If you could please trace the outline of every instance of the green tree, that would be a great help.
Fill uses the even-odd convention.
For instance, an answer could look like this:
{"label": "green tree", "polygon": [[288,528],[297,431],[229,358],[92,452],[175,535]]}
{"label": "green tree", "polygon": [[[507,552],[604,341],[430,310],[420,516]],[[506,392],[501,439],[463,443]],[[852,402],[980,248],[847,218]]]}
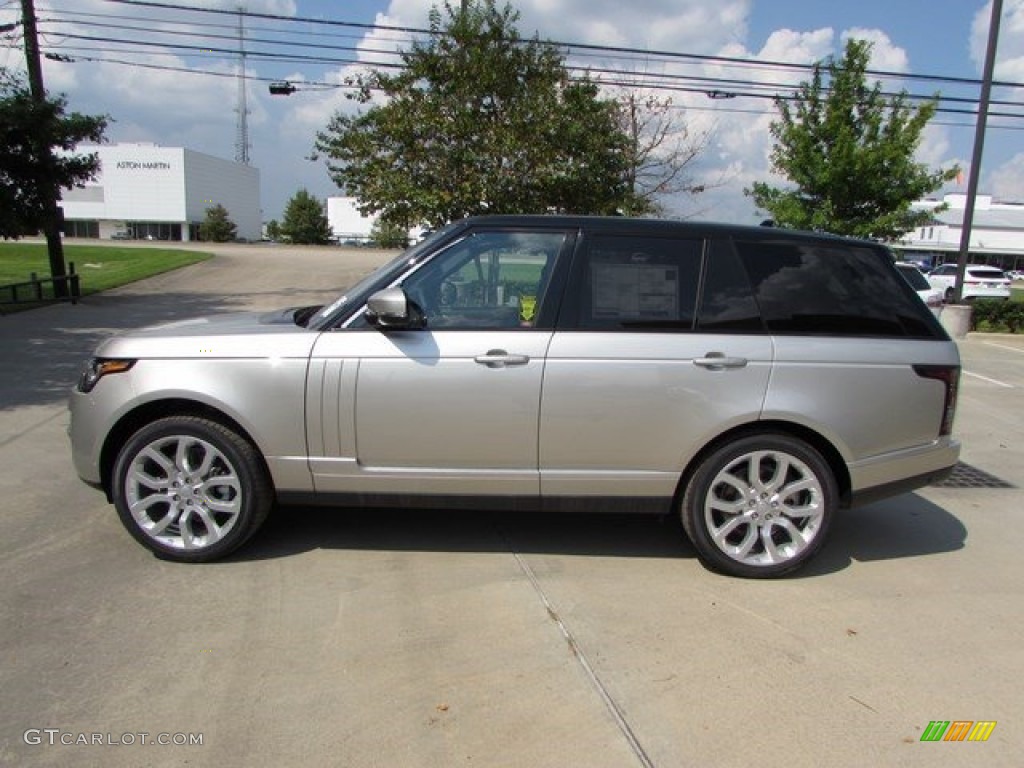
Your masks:
{"label": "green tree", "polygon": [[[50,197],[55,189],[79,187],[94,177],[98,169],[97,154],[75,154],[74,149],[82,142],[101,143],[107,123],[106,116],[89,116],[67,111],[67,103],[63,96],[36,101],[22,79],[5,70],[0,70],[0,237],[16,239],[26,234],[33,234],[43,229],[50,209]],[[58,272],[63,275],[63,263]]]}
{"label": "green tree", "polygon": [[588,80],[571,79],[558,49],[535,38],[524,40],[515,29],[518,15],[507,3],[500,11],[493,0],[476,0],[461,11],[444,2],[443,11],[435,6],[429,14],[430,35],[401,53],[403,65],[399,72],[375,71],[352,82],[360,87],[353,97],[364,106],[381,93],[385,99],[355,115],[336,113],[316,139],[317,152],[325,156],[331,178],[343,190],[359,199],[362,213],[379,213],[384,220],[407,228],[418,223],[437,228],[452,220],[479,213],[541,213],[551,210],[581,213],[614,213],[628,200],[631,191],[625,180],[626,137],[618,126],[615,100],[601,98],[596,84]]}
{"label": "green tree", "polygon": [[281,240],[282,235],[280,225],[276,219],[271,219],[266,226],[266,237],[273,241]]}
{"label": "green tree", "polygon": [[280,230],[281,236],[289,242],[297,244],[327,244],[330,240],[332,233],[321,201],[302,188],[297,191],[287,204]]}
{"label": "green tree", "polygon": [[745,192],[781,226],[812,230],[822,230],[844,235],[894,239],[931,219],[932,212],[912,211],[910,205],[957,176],[957,167],[933,172],[913,159],[923,130],[937,109],[937,99],[912,108],[905,92],[886,98],[878,82],[869,87],[865,76],[872,46],[868,41],[850,39],[841,62],[832,57],[814,67],[812,80],[802,84],[792,104],[777,98],[778,120],[772,123],[771,133],[776,142],[771,155],[772,169],[788,178],[796,188],[778,188],[759,181]]}
{"label": "green tree", "polygon": [[372,226],[369,240],[381,248],[406,248],[409,243],[409,232],[404,226],[378,218]]}
{"label": "green tree", "polygon": [[222,204],[218,204],[206,209],[205,214],[205,219],[200,226],[200,237],[203,241],[216,242],[227,242],[235,239],[237,231],[235,223],[230,219],[228,210]]}

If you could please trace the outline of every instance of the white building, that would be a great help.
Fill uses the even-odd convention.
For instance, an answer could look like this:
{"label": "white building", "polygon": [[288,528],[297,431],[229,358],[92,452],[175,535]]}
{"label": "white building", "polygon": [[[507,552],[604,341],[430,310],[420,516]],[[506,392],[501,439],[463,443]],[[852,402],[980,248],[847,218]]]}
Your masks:
{"label": "white building", "polygon": [[[365,244],[370,242],[371,234],[379,216],[375,214],[364,215],[358,209],[358,199],[354,197],[327,197],[327,216],[333,240],[342,244],[357,242]],[[423,227],[417,226],[409,230],[407,234],[411,242],[417,242],[428,233]]]}
{"label": "white building", "polygon": [[224,205],[237,228],[237,237],[248,240],[259,240],[261,233],[260,182],[259,169],[179,147],[162,147],[151,144],[117,144],[104,146],[80,147],[80,151],[99,154],[100,168],[97,177],[85,187],[63,191],[64,231],[68,236],[112,239],[196,240],[207,209],[217,204]]}
{"label": "white building", "polygon": [[372,229],[377,219],[375,215],[363,215],[357,208],[357,199],[353,197],[327,197],[327,216],[333,239],[342,243],[349,241],[365,242],[369,240]]}
{"label": "white building", "polygon": [[[1010,270],[1024,268],[1024,204],[995,201],[990,195],[977,195],[969,245],[969,262],[995,265]],[[931,222],[905,235],[894,247],[909,260],[922,261],[930,266],[956,260],[962,234],[967,198],[965,194],[949,194],[942,200],[925,200],[913,204],[914,210],[933,210],[945,203],[949,208],[934,214]]]}

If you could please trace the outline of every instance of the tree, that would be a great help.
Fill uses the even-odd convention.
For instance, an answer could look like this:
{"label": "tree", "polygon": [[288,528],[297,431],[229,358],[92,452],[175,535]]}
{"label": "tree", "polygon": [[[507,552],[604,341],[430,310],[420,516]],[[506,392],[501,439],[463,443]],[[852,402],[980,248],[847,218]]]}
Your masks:
{"label": "tree", "polygon": [[665,212],[664,199],[682,194],[695,195],[705,192],[706,186],[695,181],[689,173],[692,165],[707,147],[711,137],[710,131],[692,135],[686,125],[679,125],[673,114],[674,107],[671,97],[662,97],[631,90],[623,93],[619,99],[619,126],[628,138],[626,181],[633,197],[621,210],[626,215],[659,215]]}
{"label": "tree", "polygon": [[372,226],[369,240],[381,248],[406,248],[409,244],[409,232],[403,226],[378,218]]}
{"label": "tree", "polygon": [[367,106],[378,92],[384,100],[353,116],[337,112],[316,139],[316,151],[326,157],[330,177],[343,190],[359,199],[361,213],[379,213],[384,220],[407,228],[420,223],[435,229],[457,218],[480,213],[542,213],[551,210],[581,213],[614,213],[630,198],[626,175],[626,138],[618,126],[616,102],[600,97],[597,85],[586,79],[570,79],[560,51],[536,38],[524,41],[514,27],[519,15],[507,4],[500,11],[493,0],[478,0],[457,11],[446,1],[442,10],[435,6],[429,16],[430,35],[401,53],[403,66],[399,72],[374,71],[353,81],[359,88],[353,99]]}
{"label": "tree", "polygon": [[871,88],[866,84],[866,72],[872,44],[852,38],[847,44],[842,62],[831,57],[814,67],[812,81],[802,83],[792,105],[777,98],[778,120],[772,123],[771,133],[776,141],[771,156],[773,170],[787,177],[797,188],[784,190],[759,181],[746,191],[760,209],[769,213],[778,225],[810,230],[822,230],[844,235],[892,240],[930,220],[932,212],[912,211],[910,205],[958,175],[957,167],[933,172],[913,159],[923,130],[937,109],[937,99],[911,108],[905,91],[886,99],[877,81]]}
{"label": "tree", "polygon": [[297,244],[327,244],[330,240],[332,232],[321,201],[302,188],[297,191],[287,204],[279,233],[288,241]]}
{"label": "tree", "polygon": [[200,226],[200,238],[205,241],[216,242],[227,242],[235,239],[237,231],[236,224],[230,219],[228,210],[222,204],[218,204],[205,210],[206,217]]}
{"label": "tree", "polygon": [[74,154],[74,149],[81,142],[101,143],[108,118],[66,112],[67,104],[63,96],[36,101],[22,80],[5,70],[0,70],[0,237],[16,239],[26,234],[34,234],[43,228],[52,206],[49,196],[54,189],[80,187],[94,177],[98,169],[97,154]]}
{"label": "tree", "polygon": [[280,225],[276,219],[271,219],[266,226],[266,237],[273,241],[281,239],[282,235]]}

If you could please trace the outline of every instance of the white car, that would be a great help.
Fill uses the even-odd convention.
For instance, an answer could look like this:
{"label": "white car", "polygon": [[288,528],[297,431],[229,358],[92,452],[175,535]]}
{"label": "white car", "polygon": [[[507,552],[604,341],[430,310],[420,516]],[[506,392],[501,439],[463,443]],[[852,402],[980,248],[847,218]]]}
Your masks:
{"label": "white car", "polygon": [[[984,265],[967,265],[964,277],[962,296],[964,300],[984,298],[1009,299],[1011,294],[1010,287],[1011,281],[1000,268]],[[957,270],[957,263],[948,263],[935,269],[928,274],[928,282],[932,287],[942,291],[945,301],[949,302],[953,300]]]}
{"label": "white car", "polygon": [[924,302],[937,317],[940,312],[943,304],[943,291],[932,287],[926,277],[915,264],[907,262],[898,262],[894,265]]}

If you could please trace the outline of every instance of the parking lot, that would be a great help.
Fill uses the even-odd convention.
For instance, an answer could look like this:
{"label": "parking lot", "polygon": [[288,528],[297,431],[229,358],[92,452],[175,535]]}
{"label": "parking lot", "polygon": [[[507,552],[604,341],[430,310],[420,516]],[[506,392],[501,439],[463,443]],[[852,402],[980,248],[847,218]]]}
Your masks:
{"label": "parking lot", "polygon": [[[640,517],[308,509],[280,509],[249,546],[227,561],[194,567],[157,561],[130,538],[103,497],[74,477],[67,442],[66,392],[97,340],[119,329],[197,314],[315,303],[331,298],[388,255],[370,250],[223,247],[217,258],[81,302],[0,317],[0,649],[0,764],[23,766],[610,766],[1020,766],[1024,760],[1024,557],[1024,337],[972,335],[960,343],[964,367],[956,429],[964,444],[960,481],[846,512],[837,519],[823,554],[793,578],[763,582],[728,579],[703,569],[676,521]],[[987,742],[920,742],[931,721],[996,721]]]}

